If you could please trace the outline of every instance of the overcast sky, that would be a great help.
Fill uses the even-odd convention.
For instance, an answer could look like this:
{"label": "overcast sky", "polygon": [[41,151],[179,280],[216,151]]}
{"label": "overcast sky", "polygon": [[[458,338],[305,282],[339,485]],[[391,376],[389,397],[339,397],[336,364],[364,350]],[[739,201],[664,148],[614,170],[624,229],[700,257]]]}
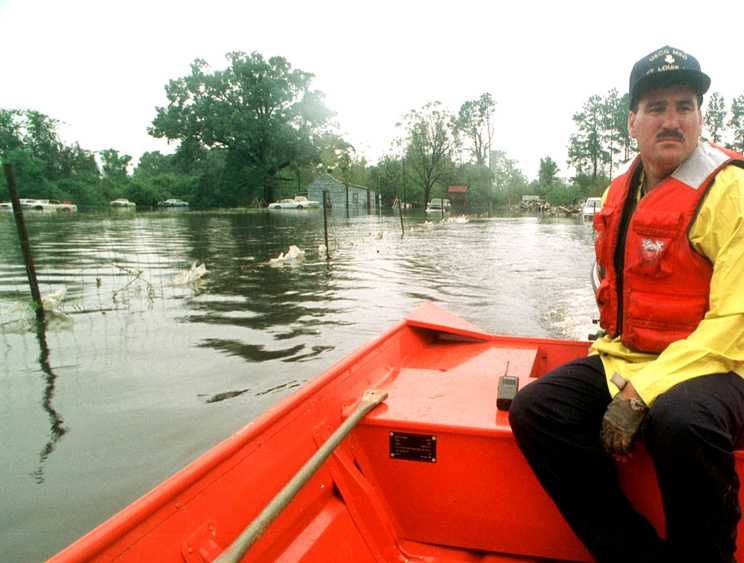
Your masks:
{"label": "overcast sky", "polygon": [[497,0],[443,2],[403,0],[350,1],[156,0],[0,0],[0,108],[34,109],[63,122],[62,139],[94,151],[113,148],[136,159],[145,151],[172,152],[163,140],[151,138],[146,131],[158,106],[166,106],[164,87],[169,80],[188,75],[194,58],[204,58],[215,70],[227,67],[226,53],[233,51],[283,56],[296,68],[316,75],[312,88],[325,92],[327,107],[336,112],[342,135],[374,164],[400,132],[394,127],[404,113],[436,100],[455,113],[463,102],[489,91],[496,103],[494,148],[505,151],[531,179],[535,179],[541,157],[549,156],[559,165],[562,175],[572,176],[565,163],[569,136],[575,129],[572,116],[592,94],[604,95],[614,87],[624,94],[633,62],[655,49],[668,44],[693,54],[712,78],[711,92],[719,91],[729,106],[732,98],[744,93],[743,42],[740,31],[744,2],[724,0],[709,4],[628,0],[624,2]]}

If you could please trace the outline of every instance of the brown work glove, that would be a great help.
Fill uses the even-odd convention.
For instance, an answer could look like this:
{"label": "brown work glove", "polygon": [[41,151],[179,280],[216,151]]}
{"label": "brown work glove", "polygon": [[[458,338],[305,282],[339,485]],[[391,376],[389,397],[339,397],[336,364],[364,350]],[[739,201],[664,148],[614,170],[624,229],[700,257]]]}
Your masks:
{"label": "brown work glove", "polygon": [[617,393],[607,408],[601,425],[600,440],[605,450],[619,461],[626,461],[634,449],[634,440],[640,431],[641,425],[649,409],[641,399],[626,398]]}

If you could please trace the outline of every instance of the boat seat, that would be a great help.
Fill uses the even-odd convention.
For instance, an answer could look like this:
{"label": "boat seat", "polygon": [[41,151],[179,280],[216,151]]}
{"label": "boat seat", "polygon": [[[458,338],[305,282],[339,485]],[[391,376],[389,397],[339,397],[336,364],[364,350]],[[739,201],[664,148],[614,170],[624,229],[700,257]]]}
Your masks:
{"label": "boat seat", "polygon": [[[389,394],[386,402],[366,417],[351,433],[352,450],[360,469],[387,506],[397,535],[402,540],[516,555],[588,562],[593,560],[567,525],[532,473],[513,439],[506,412],[497,410],[496,403],[499,376],[506,374],[519,377],[521,389],[544,370],[545,351],[537,345],[520,347],[495,345],[491,342],[456,343],[443,340],[432,344],[403,366],[392,371],[384,386]],[[633,483],[632,502],[662,531],[663,525],[660,498],[651,463],[641,445],[631,464],[622,464],[620,481]]]}

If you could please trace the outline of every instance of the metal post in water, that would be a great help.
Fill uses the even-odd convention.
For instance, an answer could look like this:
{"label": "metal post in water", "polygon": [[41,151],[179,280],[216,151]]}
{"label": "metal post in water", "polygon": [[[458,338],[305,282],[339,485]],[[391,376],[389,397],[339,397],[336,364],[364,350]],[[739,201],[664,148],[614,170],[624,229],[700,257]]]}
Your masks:
{"label": "metal post in water", "polygon": [[402,237],[404,237],[405,233],[405,231],[403,219],[403,213],[402,209],[404,204],[403,203],[400,199],[401,198],[398,198],[399,206],[399,211],[401,226],[402,233]]}
{"label": "metal post in water", "polygon": [[328,204],[327,206],[328,191],[324,190],[322,193],[323,197],[322,198],[324,225],[324,230],[326,253],[326,259],[330,261],[330,256],[328,236],[328,223],[327,218]]}
{"label": "metal post in water", "polygon": [[43,322],[45,317],[34,265],[22,210],[13,172],[12,165],[4,162],[3,167],[9,190],[22,251],[33,300],[36,304],[36,316],[38,321]]}

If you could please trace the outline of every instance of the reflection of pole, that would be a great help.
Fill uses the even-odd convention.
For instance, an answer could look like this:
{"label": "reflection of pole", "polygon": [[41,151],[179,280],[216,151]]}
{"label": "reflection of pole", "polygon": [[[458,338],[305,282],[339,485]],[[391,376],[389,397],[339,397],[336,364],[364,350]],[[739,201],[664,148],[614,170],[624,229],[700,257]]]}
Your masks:
{"label": "reflection of pole", "polygon": [[33,300],[36,304],[36,315],[38,321],[44,322],[44,312],[43,308],[29,242],[19,198],[14,176],[11,164],[5,163],[3,166],[10,194],[22,251]]}
{"label": "reflection of pole", "polygon": [[322,192],[323,196],[323,203],[322,201],[323,209],[324,227],[324,231],[326,251],[326,259],[329,260],[330,258],[329,246],[328,235],[328,226],[327,215],[328,207],[327,202],[328,196],[328,192],[329,191],[325,190]]}
{"label": "reflection of pole", "polygon": [[43,396],[42,406],[47,413],[51,424],[51,435],[49,440],[40,453],[39,466],[34,475],[37,483],[41,485],[44,481],[44,476],[43,465],[46,460],[53,452],[57,443],[68,430],[62,426],[64,422],[62,418],[52,405],[52,400],[54,395],[56,376],[53,372],[49,360],[50,351],[47,344],[45,331],[46,327],[45,323],[38,323],[37,332],[37,338],[39,342],[40,350],[39,361],[42,371],[45,375],[46,384]]}

